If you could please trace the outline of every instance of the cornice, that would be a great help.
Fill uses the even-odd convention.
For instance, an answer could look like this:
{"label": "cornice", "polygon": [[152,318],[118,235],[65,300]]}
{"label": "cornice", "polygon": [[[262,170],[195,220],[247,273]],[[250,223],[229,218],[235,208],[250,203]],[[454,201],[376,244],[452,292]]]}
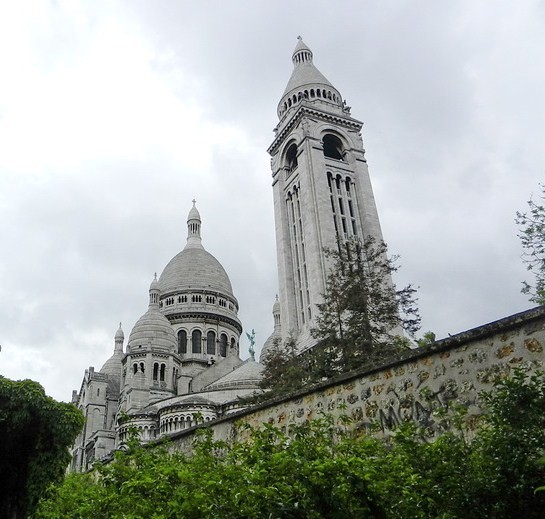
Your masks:
{"label": "cornice", "polygon": [[345,117],[313,108],[307,105],[301,105],[290,119],[277,134],[271,145],[267,150],[270,155],[273,155],[280,145],[285,139],[288,134],[295,128],[304,117],[313,117],[347,128],[358,131],[360,131],[364,123],[351,117]]}

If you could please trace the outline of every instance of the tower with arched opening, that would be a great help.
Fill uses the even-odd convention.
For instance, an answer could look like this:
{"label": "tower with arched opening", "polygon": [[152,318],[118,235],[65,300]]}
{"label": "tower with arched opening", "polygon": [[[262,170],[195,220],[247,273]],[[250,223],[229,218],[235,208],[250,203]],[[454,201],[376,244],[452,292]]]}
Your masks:
{"label": "tower with arched opening", "polygon": [[350,236],[382,238],[378,215],[372,191],[361,133],[363,123],[353,118],[340,93],[314,65],[312,52],[300,38],[292,56],[294,68],[277,110],[279,122],[275,130],[275,137],[269,149],[272,169],[282,334],[295,336],[302,351],[314,345],[310,331],[314,323],[316,307],[324,291],[328,267],[322,249],[335,247]]}

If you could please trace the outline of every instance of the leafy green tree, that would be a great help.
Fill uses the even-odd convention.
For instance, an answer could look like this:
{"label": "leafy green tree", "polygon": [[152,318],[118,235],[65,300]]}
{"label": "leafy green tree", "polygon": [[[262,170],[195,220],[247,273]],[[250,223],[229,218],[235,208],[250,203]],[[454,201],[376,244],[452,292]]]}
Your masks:
{"label": "leafy green tree", "polygon": [[292,427],[288,433],[270,425],[248,431],[249,439],[230,448],[223,442],[213,440],[209,430],[204,430],[197,439],[191,457],[159,447],[151,449],[132,444],[127,452],[117,452],[114,463],[96,466],[97,477],[86,474],[68,475],[63,484],[51,488],[47,499],[42,500],[35,516],[42,519],[93,518],[236,518],[369,518],[382,517],[382,513],[372,494],[367,490],[368,482],[375,470],[361,462],[361,456],[375,453],[374,447],[382,445],[374,439],[355,443],[339,434],[330,419]]}
{"label": "leafy green tree", "polygon": [[42,494],[51,483],[61,479],[70,460],[68,449],[83,426],[83,416],[77,408],[70,404],[58,402],[47,396],[39,384],[30,380],[13,381],[0,376],[0,473],[2,477],[0,488],[0,517],[11,518],[22,518],[31,513]]}
{"label": "leafy green tree", "polygon": [[266,354],[263,360],[264,368],[260,385],[261,388],[267,390],[266,398],[292,393],[300,389],[305,385],[309,375],[308,370],[308,360],[307,356],[299,355],[295,341],[291,336],[286,341],[282,342],[278,337],[271,348]]}
{"label": "leafy green tree", "polygon": [[528,212],[517,212],[515,221],[521,227],[518,235],[521,241],[523,249],[523,253],[522,258],[527,267],[527,270],[533,272],[535,277],[535,282],[533,285],[525,281],[523,283],[522,293],[530,295],[530,301],[539,304],[545,304],[545,191],[545,184],[540,185],[541,191],[536,202],[531,197],[528,203]]}
{"label": "leafy green tree", "polygon": [[211,431],[203,428],[189,457],[165,446],[145,448],[132,441],[127,452],[116,452],[115,461],[107,465],[96,464],[96,474],[71,474],[62,483],[52,487],[47,498],[42,500],[35,515],[36,519],[147,518],[293,518],[460,519],[477,519],[542,518],[545,507],[545,492],[534,492],[545,480],[545,468],[540,461],[544,454],[545,436],[545,377],[541,374],[529,376],[517,371],[512,378],[499,381],[494,391],[482,396],[488,408],[477,430],[469,434],[463,418],[453,411],[449,418],[454,428],[430,442],[427,431],[411,423],[405,424],[386,441],[351,429],[349,419],[326,417],[299,425],[280,428],[269,425],[256,429],[239,430],[237,436],[246,439],[233,445],[213,440]]}
{"label": "leafy green tree", "polygon": [[523,370],[518,370],[510,377],[497,382],[494,391],[483,395],[484,403],[488,411],[484,418],[484,423],[472,444],[471,469],[474,476],[474,483],[469,490],[469,496],[481,511],[481,516],[476,513],[473,517],[508,517],[541,518],[545,509],[545,494],[534,491],[545,479],[545,467],[542,462],[545,452],[545,376],[541,373],[527,375]]}
{"label": "leafy green tree", "polygon": [[339,249],[328,249],[324,251],[332,266],[326,280],[326,289],[321,303],[317,305],[319,312],[312,334],[321,343],[313,366],[324,371],[320,374],[326,378],[340,372],[351,370],[369,362],[380,362],[398,351],[400,342],[393,339],[404,331],[411,336],[419,329],[420,319],[415,298],[415,289],[410,285],[398,290],[391,283],[391,276],[398,268],[395,263],[396,258],[388,258],[386,245],[369,236],[363,242],[355,237],[339,244]]}

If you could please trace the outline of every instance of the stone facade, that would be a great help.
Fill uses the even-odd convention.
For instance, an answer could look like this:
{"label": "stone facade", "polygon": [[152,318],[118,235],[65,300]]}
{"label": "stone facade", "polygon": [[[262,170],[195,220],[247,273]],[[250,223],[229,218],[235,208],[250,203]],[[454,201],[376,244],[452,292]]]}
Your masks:
{"label": "stone facade", "polygon": [[120,326],[115,336],[114,353],[98,372],[92,366],[86,372],[79,391],[74,391],[72,401],[82,410],[86,419],[84,428],[73,445],[71,471],[81,471],[89,469],[95,460],[104,458],[126,441],[130,430],[138,431],[141,441],[147,442],[193,427],[201,419],[207,422],[241,409],[239,398],[258,392],[262,366],[252,358],[243,362],[239,356],[239,339],[242,327],[238,317],[238,305],[227,274],[217,259],[205,250],[201,242],[201,220],[195,204],[188,215],[188,236],[185,248],[168,263],[160,277],[153,280],[150,287],[148,311],[135,323],[124,349],[124,334]]}
{"label": "stone facade", "polygon": [[[410,351],[394,362],[363,371],[355,372],[308,390],[249,409],[224,418],[211,425],[216,438],[231,441],[244,439],[245,429],[240,425],[247,424],[257,427],[266,423],[284,428],[321,416],[323,412],[335,417],[348,416],[352,419],[352,427],[370,430],[380,434],[388,434],[399,424],[412,420],[423,426],[433,438],[446,424],[433,412],[450,404],[459,404],[468,410],[467,417],[469,428],[483,411],[480,393],[492,389],[495,379],[508,376],[515,368],[523,368],[533,372],[543,370],[545,365],[545,305],[436,342],[433,346]],[[174,448],[189,449],[194,428],[183,435],[173,436]]]}

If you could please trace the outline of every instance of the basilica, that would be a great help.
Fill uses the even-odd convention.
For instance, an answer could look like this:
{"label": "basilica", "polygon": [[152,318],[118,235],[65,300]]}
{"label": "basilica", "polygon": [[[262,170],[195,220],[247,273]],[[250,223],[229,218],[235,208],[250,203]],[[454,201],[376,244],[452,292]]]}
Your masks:
{"label": "basilica", "polygon": [[[86,370],[79,391],[73,391],[72,401],[86,416],[85,426],[73,446],[71,471],[84,471],[122,445],[131,430],[136,430],[144,443],[241,410],[241,398],[258,392],[263,366],[252,356],[244,362],[240,357],[239,342],[243,327],[237,315],[239,307],[229,277],[219,261],[204,248],[201,235],[202,219],[194,201],[187,218],[187,241],[184,247],[150,283],[148,309],[132,328],[127,343],[121,325],[114,337],[113,354],[97,372],[91,367]],[[261,360],[277,341],[293,336],[301,353],[315,345],[311,332],[316,316],[316,306],[325,290],[328,265],[322,250],[337,246],[350,236],[382,238],[367,166],[361,133],[363,123],[353,118],[340,93],[314,65],[312,52],[299,37],[292,59],[294,68],[277,108],[278,121],[270,148],[276,236],[279,296],[273,306],[274,330],[262,347]]]}

